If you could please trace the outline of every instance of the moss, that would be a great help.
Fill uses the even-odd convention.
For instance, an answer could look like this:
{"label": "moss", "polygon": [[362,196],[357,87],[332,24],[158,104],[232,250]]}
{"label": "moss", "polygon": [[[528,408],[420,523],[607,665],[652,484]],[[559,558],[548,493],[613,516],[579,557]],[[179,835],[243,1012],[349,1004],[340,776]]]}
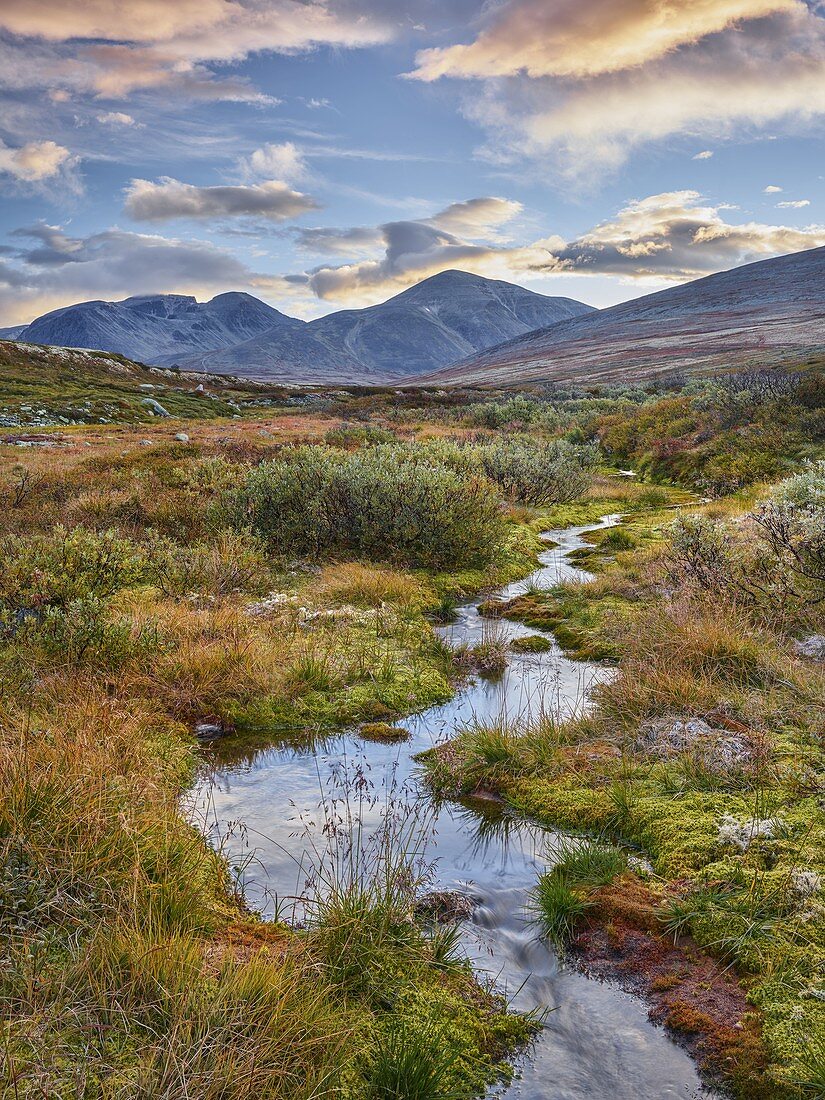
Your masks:
{"label": "moss", "polygon": [[385,722],[373,722],[361,725],[359,732],[361,736],[368,740],[382,742],[404,741],[410,738],[410,732],[402,727],[391,725]]}
{"label": "moss", "polygon": [[605,832],[609,827],[615,808],[607,792],[578,784],[574,776],[558,781],[530,780],[520,779],[507,788],[508,798],[515,807],[547,824],[579,831]]}

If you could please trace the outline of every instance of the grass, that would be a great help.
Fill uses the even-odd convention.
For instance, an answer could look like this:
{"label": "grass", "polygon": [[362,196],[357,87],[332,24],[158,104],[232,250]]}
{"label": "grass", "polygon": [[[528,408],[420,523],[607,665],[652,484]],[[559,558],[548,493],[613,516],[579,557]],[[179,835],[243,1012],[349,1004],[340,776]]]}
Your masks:
{"label": "grass", "polygon": [[[609,435],[615,458],[631,458],[663,426],[684,425],[683,414],[654,393],[557,395],[552,402],[463,394],[444,399],[381,390],[318,395],[311,412],[296,411],[291,393],[214,382],[215,400],[196,395],[196,379],[149,372],[107,355],[93,363],[55,363],[52,353],[11,353],[2,345],[0,401],[16,418],[23,404],[78,422],[42,432],[47,447],[16,447],[17,425],[0,430],[0,493],[5,523],[0,601],[0,1000],[4,1024],[3,1092],[15,1096],[165,1096],[171,1100],[234,1097],[478,1096],[530,1030],[455,957],[455,936],[411,920],[411,898],[422,870],[396,835],[391,858],[341,866],[320,884],[303,931],[261,921],[240,905],[226,864],[180,816],[179,801],[198,763],[193,724],[202,720],[307,738],[344,726],[396,731],[401,716],[450,697],[462,669],[431,627],[464,597],[531,572],[541,531],[620,512],[627,518],[582,557],[598,579],[528,596],[520,610],[577,655],[621,660],[616,677],[598,688],[592,711],[571,721],[476,725],[426,758],[427,768],[444,796],[493,788],[535,819],[601,837],[567,846],[536,888],[535,905],[546,934],[561,942],[598,912],[599,892],[627,879],[623,840],[647,852],[663,885],[665,931],[682,931],[750,976],[750,998],[761,1015],[777,1098],[795,1087],[816,1096],[818,1057],[806,1054],[800,1036],[820,1034],[825,1009],[816,998],[823,950],[818,895],[800,895],[798,873],[823,872],[819,778],[823,672],[792,655],[790,623],[758,620],[747,607],[674,589],[662,564],[672,506],[691,499],[688,490],[629,483],[603,467],[583,499],[547,507],[489,499],[500,548],[494,560],[437,556],[412,570],[371,544],[357,553],[325,544],[306,557],[251,532],[236,511],[235,489],[283,451],[331,436],[360,471],[389,439],[428,438],[446,463],[462,442],[493,445],[500,429],[539,439]],[[655,760],[636,744],[640,722],[670,715],[703,716],[712,726],[745,733],[760,747],[752,766],[722,778],[692,760]],[[726,814],[737,822],[776,817],[782,827],[744,851],[719,840]],[[146,424],[140,386],[149,383],[176,418]],[[506,659],[493,626],[474,660],[492,665]],[[712,505],[720,521],[752,506],[744,496]],[[817,410],[799,394],[808,440],[816,440]],[[694,440],[691,472],[705,470],[714,457]],[[673,465],[662,452],[645,464],[657,477]],[[640,408],[649,436],[625,434]]]}
{"label": "grass", "polygon": [[541,875],[530,896],[530,908],[534,915],[534,919],[543,934],[561,951],[565,948],[578,925],[591,907],[587,897],[568,882],[563,874],[559,874],[554,870]]}

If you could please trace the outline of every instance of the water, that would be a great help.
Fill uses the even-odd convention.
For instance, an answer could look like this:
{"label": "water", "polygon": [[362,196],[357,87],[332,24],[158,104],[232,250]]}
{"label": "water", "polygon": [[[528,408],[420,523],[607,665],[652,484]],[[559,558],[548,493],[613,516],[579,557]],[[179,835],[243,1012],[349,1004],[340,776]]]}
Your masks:
{"label": "water", "polygon": [[[477,799],[438,808],[427,856],[435,860],[433,886],[467,892],[476,903],[472,921],[463,925],[463,944],[477,967],[494,978],[517,1010],[549,1009],[537,1041],[518,1063],[519,1077],[509,1086],[490,1093],[511,1100],[672,1100],[715,1096],[702,1088],[692,1061],[661,1029],[651,1026],[643,1003],[611,985],[599,983],[562,964],[551,949],[539,940],[525,913],[527,894],[540,872],[552,863],[554,834],[521,819],[493,802]],[[526,719],[543,713],[568,714],[585,705],[590,686],[611,673],[608,668],[567,660],[554,644],[552,651],[512,655],[500,679],[472,681],[446,704],[436,706],[402,723],[412,734],[411,740],[395,745],[371,743],[346,733],[307,744],[306,739],[232,738],[209,747],[210,765],[194,793],[194,806],[209,836],[242,871],[247,902],[269,916],[293,914],[314,844],[322,848],[323,802],[338,798],[353,776],[363,776],[373,792],[360,806],[365,831],[379,827],[387,798],[409,798],[415,806],[426,805],[426,793],[417,785],[413,755],[442,741],[471,720]],[[509,585],[499,593],[505,600],[534,587],[546,588],[581,574],[569,559],[570,552],[585,545],[583,533],[617,523],[619,516],[606,516],[599,524],[546,533],[553,546],[540,555],[540,567],[528,580]],[[493,628],[504,640],[539,632],[510,621],[483,619],[474,600],[460,607],[455,622],[441,630],[450,643],[477,644]]]}

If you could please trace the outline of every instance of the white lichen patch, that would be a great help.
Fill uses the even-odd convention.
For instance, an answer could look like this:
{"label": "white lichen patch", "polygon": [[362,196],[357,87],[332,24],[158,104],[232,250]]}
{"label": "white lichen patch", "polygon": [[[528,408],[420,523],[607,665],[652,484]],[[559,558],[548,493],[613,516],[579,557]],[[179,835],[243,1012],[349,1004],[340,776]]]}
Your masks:
{"label": "white lichen patch", "polygon": [[774,818],[759,819],[753,818],[740,821],[730,815],[726,815],[722,818],[717,837],[720,844],[738,847],[740,851],[747,851],[754,841],[760,839],[770,840],[775,839],[779,826],[778,820]]}

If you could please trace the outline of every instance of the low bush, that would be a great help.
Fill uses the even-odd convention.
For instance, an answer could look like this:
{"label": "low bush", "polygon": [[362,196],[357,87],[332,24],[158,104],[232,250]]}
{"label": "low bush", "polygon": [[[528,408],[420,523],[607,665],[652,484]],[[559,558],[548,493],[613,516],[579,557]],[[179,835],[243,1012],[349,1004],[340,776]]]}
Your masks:
{"label": "low bush", "polygon": [[439,569],[486,565],[496,554],[503,540],[504,524],[495,495],[485,478],[461,474],[431,459],[425,449],[380,446],[350,454],[314,447],[300,448],[284,458],[260,465],[250,473],[239,498],[241,523],[250,523],[276,553],[352,552],[375,559]]}
{"label": "low bush", "polygon": [[543,442],[527,438],[502,438],[489,445],[481,445],[476,448],[481,465],[487,476],[498,484],[506,498],[515,502],[539,506],[551,504],[568,503],[583,496],[592,481],[591,470],[595,456],[590,448],[577,447],[564,441]]}

